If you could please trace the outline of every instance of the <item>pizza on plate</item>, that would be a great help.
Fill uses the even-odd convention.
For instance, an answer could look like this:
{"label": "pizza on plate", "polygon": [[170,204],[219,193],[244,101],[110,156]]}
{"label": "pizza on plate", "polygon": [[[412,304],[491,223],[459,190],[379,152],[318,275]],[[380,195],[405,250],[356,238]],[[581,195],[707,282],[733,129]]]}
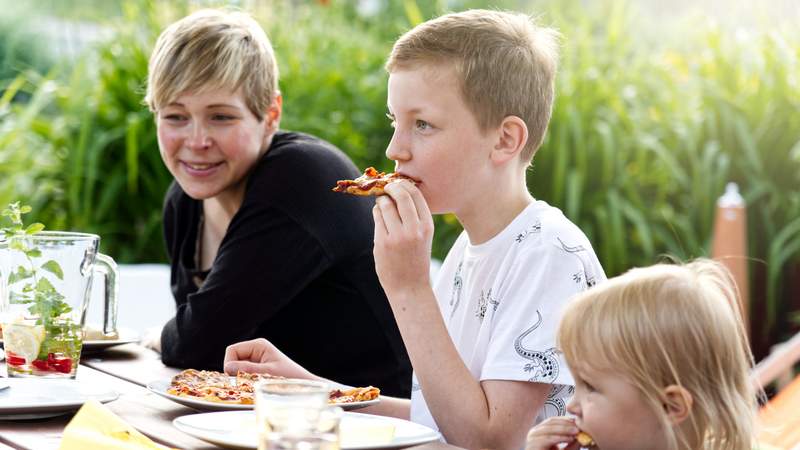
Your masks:
{"label": "pizza on plate", "polygon": [[341,180],[337,181],[337,185],[332,189],[335,192],[341,192],[359,196],[376,196],[385,195],[384,189],[386,185],[394,181],[405,179],[415,183],[415,181],[409,177],[396,173],[391,173],[379,172],[372,167],[368,167],[361,176],[353,180]]}
{"label": "pizza on plate", "polygon": [[[250,405],[254,403],[254,386],[257,381],[264,379],[278,379],[285,378],[266,374],[261,374],[238,372],[237,376],[233,377],[221,372],[191,369],[186,369],[174,376],[167,390],[168,394],[185,397],[189,397],[210,402],[220,403]],[[370,386],[346,389],[332,389],[329,396],[329,404],[343,404],[367,401],[377,399],[380,392],[378,388]]]}

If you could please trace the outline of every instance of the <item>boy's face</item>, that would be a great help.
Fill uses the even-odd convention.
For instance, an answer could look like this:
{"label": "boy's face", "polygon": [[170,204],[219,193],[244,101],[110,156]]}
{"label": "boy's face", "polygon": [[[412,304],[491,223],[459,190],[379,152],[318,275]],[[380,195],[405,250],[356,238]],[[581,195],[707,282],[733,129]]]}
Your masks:
{"label": "boy's face", "polygon": [[567,410],[576,416],[576,425],[591,436],[596,443],[598,449],[633,450],[666,449],[666,438],[658,418],[639,390],[619,373],[606,370],[597,370],[585,365],[576,367],[569,365],[575,379],[576,389],[575,394],[567,406]]}
{"label": "boy's face", "polygon": [[475,211],[481,203],[481,181],[486,182],[490,165],[489,154],[497,139],[496,133],[491,130],[485,134],[480,130],[476,119],[462,98],[455,69],[450,66],[434,67],[420,67],[393,71],[389,76],[387,101],[390,117],[393,121],[394,133],[386,152],[387,157],[396,163],[395,170],[419,181],[418,187],[424,195],[432,214],[453,212],[460,216]]}
{"label": "boy's face", "polygon": [[185,93],[158,111],[156,119],[159,148],[164,163],[184,191],[193,199],[208,199],[216,196],[240,192],[244,186],[243,180],[266,149],[274,130],[268,125],[268,119],[260,120],[248,109],[241,93],[227,90],[214,90],[200,93]]}

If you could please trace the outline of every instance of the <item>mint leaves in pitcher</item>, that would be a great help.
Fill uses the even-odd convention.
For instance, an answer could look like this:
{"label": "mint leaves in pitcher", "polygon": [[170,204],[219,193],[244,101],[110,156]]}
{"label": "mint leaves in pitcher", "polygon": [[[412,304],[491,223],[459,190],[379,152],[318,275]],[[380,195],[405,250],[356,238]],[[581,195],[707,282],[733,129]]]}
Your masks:
{"label": "mint leaves in pitcher", "polygon": [[38,233],[46,227],[40,223],[34,223],[25,227],[22,221],[22,215],[31,212],[31,207],[27,205],[20,206],[20,202],[13,202],[0,214],[10,221],[11,225],[1,229],[9,249],[21,252],[25,255],[29,263],[28,267],[20,265],[12,272],[7,275],[8,285],[12,285],[19,282],[27,282],[21,292],[12,292],[10,303],[32,304],[28,309],[31,314],[39,317],[37,323],[47,327],[52,325],[52,319],[70,311],[70,307],[64,300],[64,296],[58,293],[50,281],[46,278],[41,276],[41,271],[46,271],[53,274],[59,279],[63,279],[63,272],[59,264],[53,260],[49,260],[40,265],[35,264],[33,259],[41,257],[41,251],[37,248],[28,247],[24,237]]}
{"label": "mint leaves in pitcher", "polygon": [[83,336],[80,322],[72,318],[74,311],[63,294],[52,284],[64,281],[65,274],[60,263],[49,256],[53,252],[49,247],[50,242],[42,231],[45,227],[40,222],[24,226],[22,215],[31,212],[31,207],[16,202],[8,205],[0,214],[8,225],[0,228],[0,250],[3,256],[0,268],[7,294],[4,317],[1,322],[9,376],[74,377],[81,350]]}

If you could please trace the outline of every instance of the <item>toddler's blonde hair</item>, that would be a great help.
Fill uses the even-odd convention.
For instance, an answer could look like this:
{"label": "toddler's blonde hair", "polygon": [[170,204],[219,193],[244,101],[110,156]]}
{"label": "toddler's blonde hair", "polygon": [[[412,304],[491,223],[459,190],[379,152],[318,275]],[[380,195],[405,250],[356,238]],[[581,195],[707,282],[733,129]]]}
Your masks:
{"label": "toddler's blonde hair", "polygon": [[[723,450],[750,450],[754,441],[754,417],[756,406],[756,394],[748,376],[753,362],[738,306],[735,285],[726,269],[721,265],[709,260],[701,259],[684,265],[661,264],[645,268],[637,268],[582,293],[567,309],[561,323],[558,335],[559,346],[568,362],[619,373],[636,387],[660,418],[672,450],[694,443],[704,449]],[[687,433],[681,435],[670,425],[664,411],[661,393],[669,385],[682,386],[692,395],[693,402],[686,426]]]}
{"label": "toddler's blonde hair", "polygon": [[469,10],[464,12],[448,14],[421,24],[401,36],[394,45],[386,66],[388,72],[425,65],[432,66],[453,64],[460,82],[460,91],[466,104],[477,120],[482,131],[500,124],[505,117],[513,115],[523,119],[528,129],[529,136],[521,157],[530,161],[543,140],[551,114],[554,97],[554,84],[558,58],[557,42],[559,35],[554,29],[536,26],[531,17],[524,14],[486,10]]}
{"label": "toddler's blonde hair", "polygon": [[156,112],[184,93],[226,88],[232,92],[241,91],[248,108],[261,122],[278,89],[278,70],[271,44],[263,30],[253,18],[242,12],[204,8],[172,24],[164,30],[157,41],[149,62],[147,90],[145,100],[151,111]]}

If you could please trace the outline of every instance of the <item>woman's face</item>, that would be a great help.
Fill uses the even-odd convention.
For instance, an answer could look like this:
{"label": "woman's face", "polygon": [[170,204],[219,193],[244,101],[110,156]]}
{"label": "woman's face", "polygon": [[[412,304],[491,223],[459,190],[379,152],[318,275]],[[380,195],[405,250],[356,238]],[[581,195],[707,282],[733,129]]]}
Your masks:
{"label": "woman's face", "polygon": [[184,191],[192,198],[202,200],[216,197],[221,198],[243,192],[247,175],[266,150],[277,128],[280,115],[280,98],[274,102],[261,121],[248,109],[241,93],[222,89],[195,93],[183,93],[172,102],[157,111],[156,123],[160,153],[166,166]]}

